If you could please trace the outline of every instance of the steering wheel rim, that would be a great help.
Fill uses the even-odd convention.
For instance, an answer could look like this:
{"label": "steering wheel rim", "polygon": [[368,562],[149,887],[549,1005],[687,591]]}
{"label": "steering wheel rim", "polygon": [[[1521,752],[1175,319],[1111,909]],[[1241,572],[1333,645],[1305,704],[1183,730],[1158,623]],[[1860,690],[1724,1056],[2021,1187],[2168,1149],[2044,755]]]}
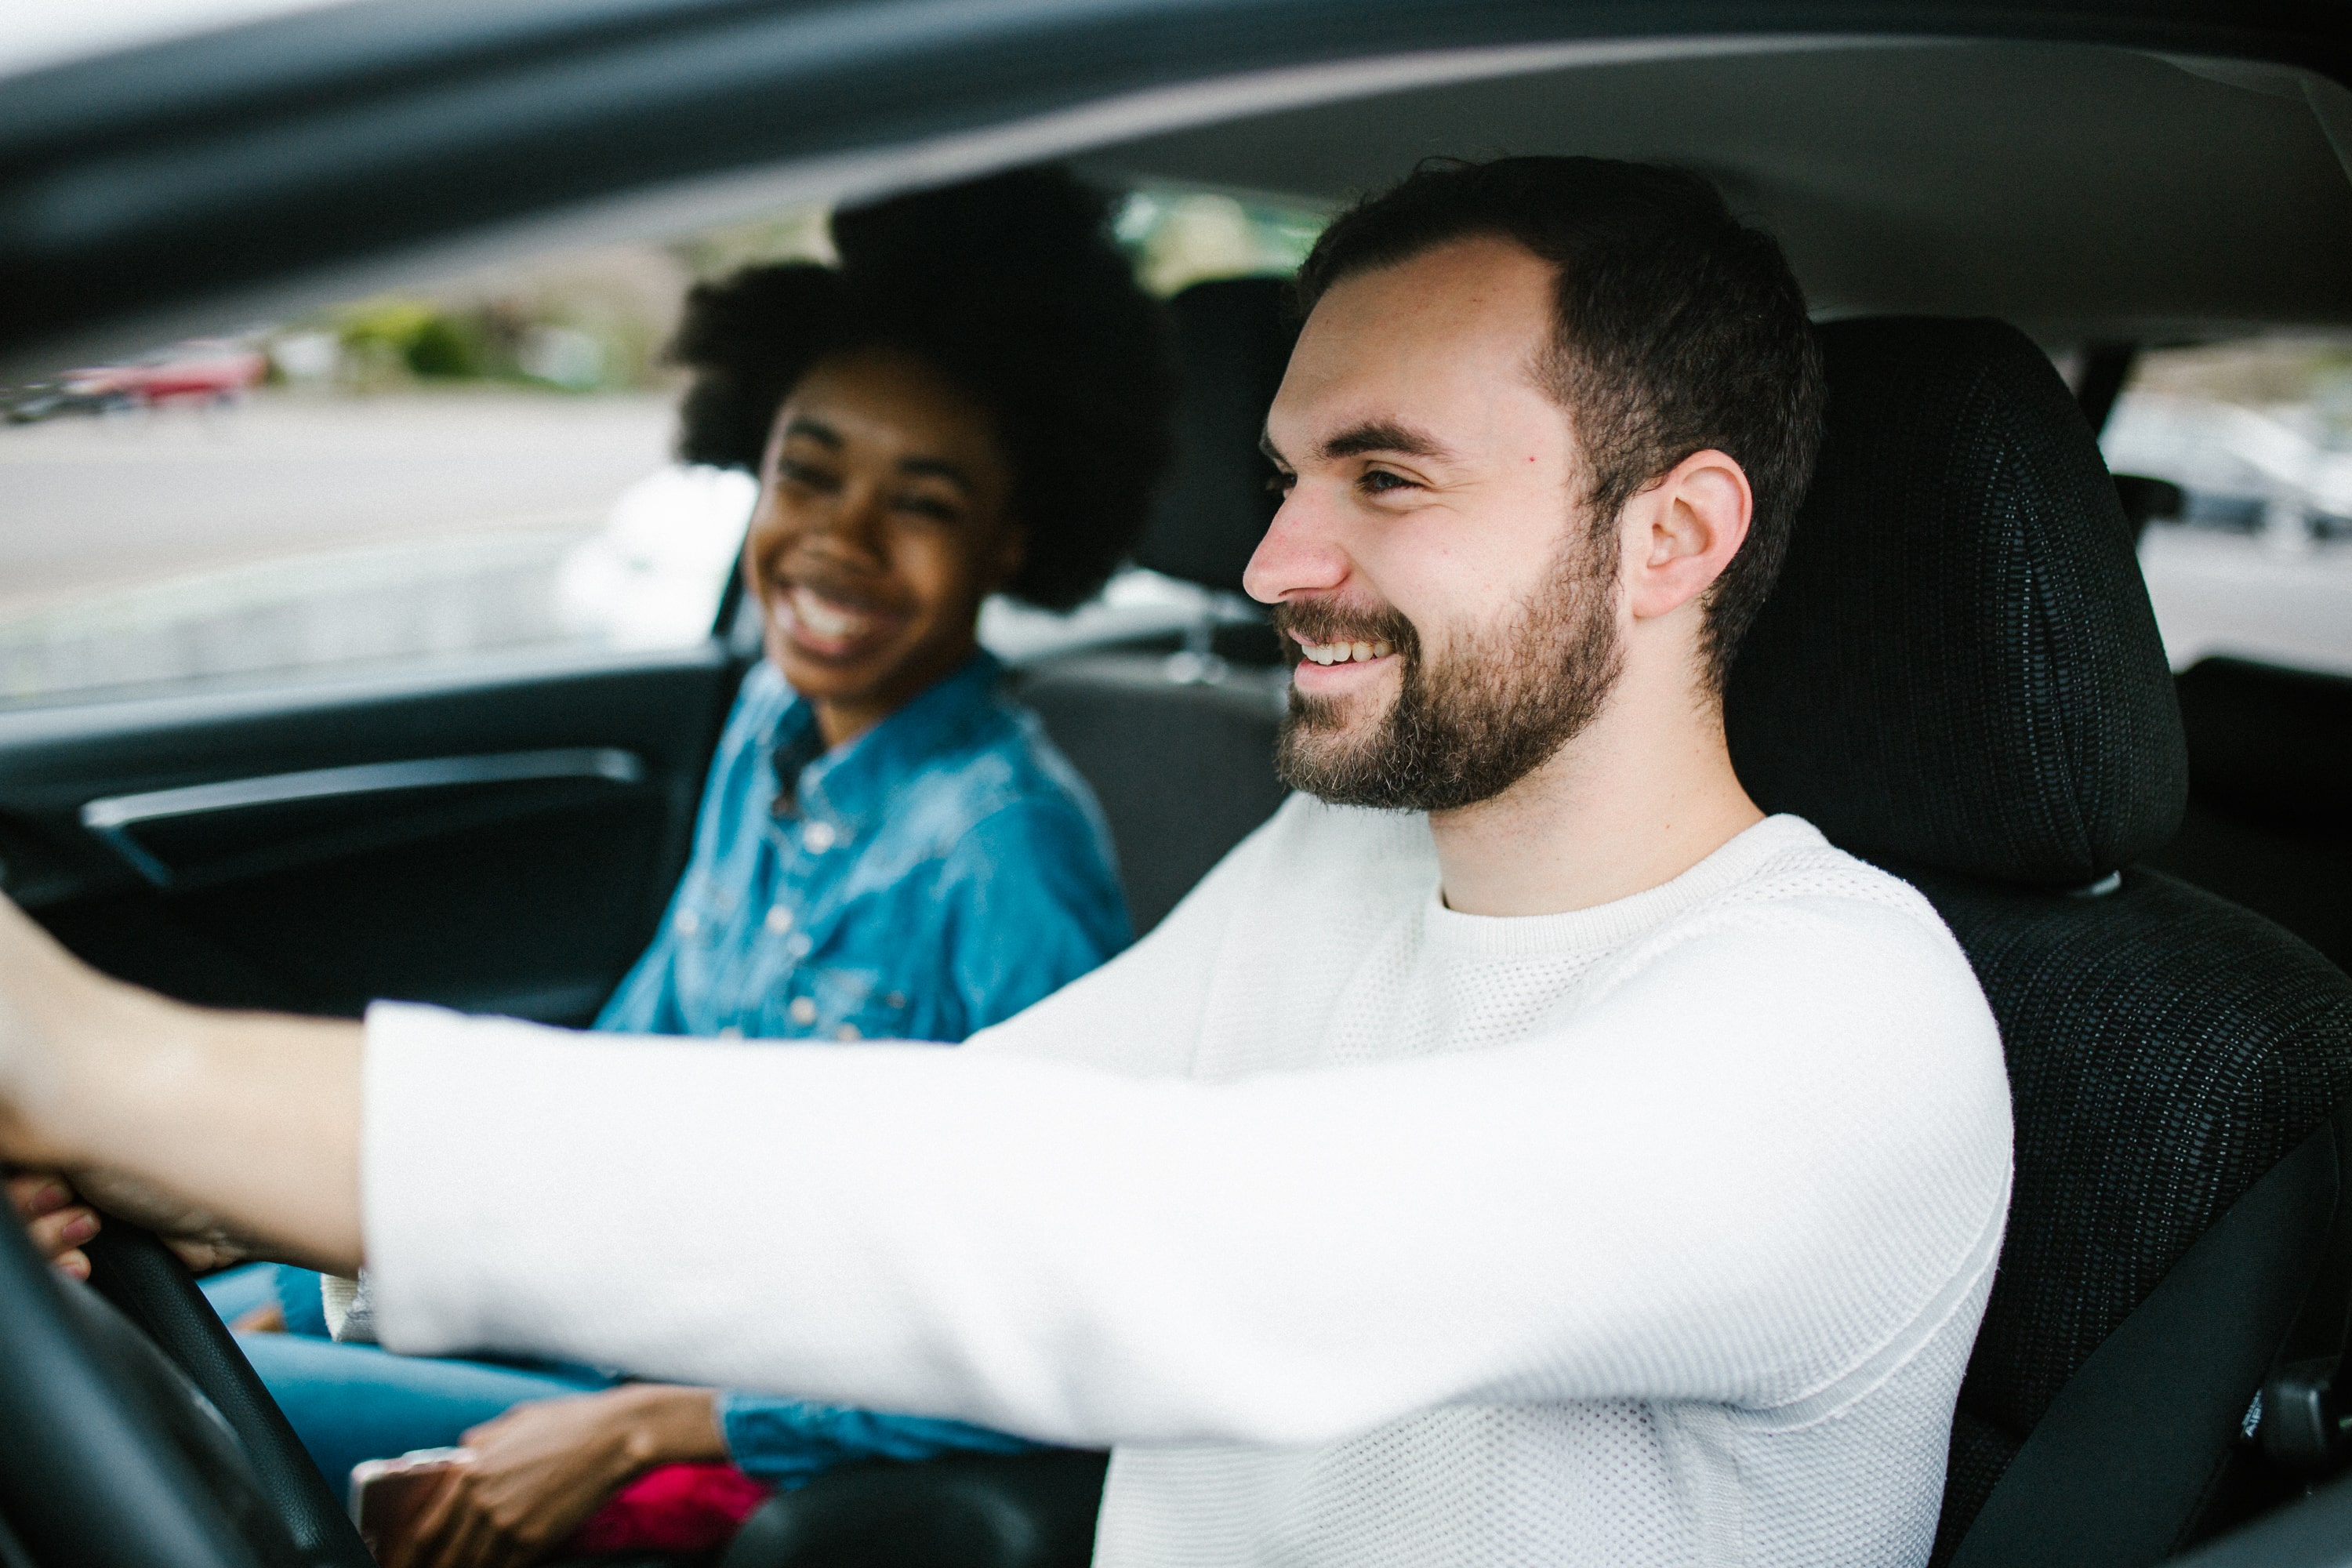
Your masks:
{"label": "steering wheel rim", "polygon": [[213,1404],[243,1448],[263,1497],[289,1538],[297,1559],[307,1568],[373,1568],[373,1558],[284,1415],[183,1262],[149,1231],[112,1220],[84,1248],[91,1262],[91,1285],[146,1335]]}
{"label": "steering wheel rim", "polygon": [[0,1515],[34,1561],[117,1568],[257,1568],[289,1563],[310,1568],[366,1568],[371,1560],[290,1431],[183,1266],[150,1235],[110,1225],[105,1247],[91,1246],[94,1279],[104,1277],[104,1294],[55,1275],[11,1217],[0,1233],[0,1429],[9,1434],[7,1464],[0,1466]]}
{"label": "steering wheel rim", "polygon": [[[121,1369],[108,1363],[65,1298],[69,1282],[54,1279],[13,1217],[0,1223],[0,1329],[7,1342],[0,1359],[0,1426],[10,1434],[8,1462],[0,1468],[0,1506],[14,1533],[37,1563],[87,1563],[96,1568],[171,1563],[175,1568],[254,1568],[258,1556],[202,1484],[195,1466],[173,1440],[163,1421]],[[105,1513],[95,1515],[90,1500],[105,1500]]]}

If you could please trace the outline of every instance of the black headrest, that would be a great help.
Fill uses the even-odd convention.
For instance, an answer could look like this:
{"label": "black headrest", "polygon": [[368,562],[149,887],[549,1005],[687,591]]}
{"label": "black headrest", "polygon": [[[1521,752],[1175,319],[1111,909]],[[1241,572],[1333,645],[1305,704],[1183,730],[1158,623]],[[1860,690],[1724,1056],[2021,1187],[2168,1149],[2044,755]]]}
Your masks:
{"label": "black headrest", "polygon": [[2188,769],[2178,706],[2126,521],[2092,434],[2051,361],[2017,330],[1993,321],[1885,319],[1840,322],[1821,330],[1830,392],[1826,438],[1779,584],[1739,652],[1726,698],[1732,753],[1743,783],[1766,809],[1801,813],[1849,851],[1896,864],[2042,885],[2087,885],[2169,840],[2184,806]]}
{"label": "black headrest", "polygon": [[1297,331],[1289,317],[1287,279],[1248,277],[1195,284],[1171,300],[1180,372],[1174,466],[1134,558],[1140,566],[1229,592],[1241,593],[1243,571],[1270,521],[1277,501],[1265,483],[1271,470],[1257,449],[1265,416],[1281,380]]}

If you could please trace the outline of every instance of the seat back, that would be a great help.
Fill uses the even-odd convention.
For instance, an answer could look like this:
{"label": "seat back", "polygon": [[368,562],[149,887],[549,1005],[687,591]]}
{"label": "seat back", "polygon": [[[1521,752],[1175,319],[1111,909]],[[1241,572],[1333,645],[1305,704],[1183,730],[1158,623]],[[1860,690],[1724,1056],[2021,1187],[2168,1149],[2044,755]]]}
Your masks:
{"label": "seat back", "polygon": [[[1276,647],[1262,626],[1239,626],[1183,653],[1094,653],[1041,664],[1027,673],[1021,695],[1093,788],[1109,823],[1134,927],[1146,931],[1234,845],[1273,813],[1284,795],[1271,762],[1286,687],[1280,667],[1265,665]],[[1175,466],[1135,558],[1138,564],[1224,593],[1239,594],[1243,572],[1276,507],[1257,444],[1265,414],[1282,376],[1296,330],[1288,319],[1286,281],[1261,277],[1197,284],[1171,300],[1180,369]]]}
{"label": "seat back", "polygon": [[[2188,773],[2173,689],[2121,510],[2089,430],[2048,359],[2015,331],[1991,321],[1885,320],[1836,323],[1822,332],[1831,391],[1827,440],[1780,584],[1739,655],[1726,698],[1734,762],[1759,805],[1807,816],[1832,840],[1910,879],[1933,900],[1969,955],[2000,1026],[2014,1100],[2016,1181],[2000,1268],[1958,1402],[1936,1561],[2150,1563],[2210,1525],[2252,1401],[2308,1295],[2341,1195],[2335,1150],[2287,1164],[2352,1087],[2352,984],[2305,944],[2257,915],[2136,863],[2173,836]],[[2236,1279],[2190,1257],[2201,1239],[2277,1169],[2300,1194],[2228,1231]]]}

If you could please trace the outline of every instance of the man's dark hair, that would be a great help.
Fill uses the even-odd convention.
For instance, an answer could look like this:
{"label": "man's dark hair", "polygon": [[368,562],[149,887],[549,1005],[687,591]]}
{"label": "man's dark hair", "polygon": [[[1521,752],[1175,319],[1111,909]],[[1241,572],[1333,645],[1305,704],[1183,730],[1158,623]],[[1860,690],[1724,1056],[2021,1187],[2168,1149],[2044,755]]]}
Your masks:
{"label": "man's dark hair", "polygon": [[1520,157],[1482,163],[1431,159],[1393,189],[1366,199],[1327,228],[1297,275],[1303,310],[1349,275],[1399,263],[1449,242],[1488,235],[1516,242],[1556,268],[1553,341],[1540,370],[1547,388],[1566,412],[1591,476],[1584,502],[1596,537],[1610,539],[1624,503],[1695,451],[1719,448],[1741,464],[1755,495],[1748,537],[1707,594],[1704,628],[1707,681],[1718,694],[1737,647],[1774,584],[1819,442],[1825,398],[1820,361],[1801,290],[1775,239],[1735,216],[1710,183],[1683,170],[1581,157]]}
{"label": "man's dark hair", "polygon": [[692,290],[669,354],[694,373],[681,412],[680,458],[756,472],[778,407],[821,359],[866,348],[894,348],[926,362],[987,411],[1013,476],[1011,512],[1026,530],[1027,551],[1010,592],[1046,608],[1070,608],[1093,594],[1137,540],[1169,458],[1172,372],[1161,309],[1136,287],[1130,267],[1109,236],[1105,198],[1059,169],[1031,169],[843,211],[831,220],[838,267],[803,263],[752,267]]}

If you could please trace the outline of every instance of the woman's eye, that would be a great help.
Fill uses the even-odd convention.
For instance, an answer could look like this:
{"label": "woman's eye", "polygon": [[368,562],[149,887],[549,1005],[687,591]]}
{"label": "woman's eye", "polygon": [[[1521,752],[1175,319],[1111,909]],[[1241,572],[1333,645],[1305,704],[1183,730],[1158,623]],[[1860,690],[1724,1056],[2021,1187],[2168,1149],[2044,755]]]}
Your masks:
{"label": "woman's eye", "polygon": [[782,482],[814,489],[829,489],[834,485],[833,476],[822,468],[788,458],[780,458],[775,467],[776,478]]}
{"label": "woman's eye", "polygon": [[935,497],[916,495],[900,498],[898,504],[899,510],[931,521],[951,524],[961,520],[962,510],[952,501]]}

